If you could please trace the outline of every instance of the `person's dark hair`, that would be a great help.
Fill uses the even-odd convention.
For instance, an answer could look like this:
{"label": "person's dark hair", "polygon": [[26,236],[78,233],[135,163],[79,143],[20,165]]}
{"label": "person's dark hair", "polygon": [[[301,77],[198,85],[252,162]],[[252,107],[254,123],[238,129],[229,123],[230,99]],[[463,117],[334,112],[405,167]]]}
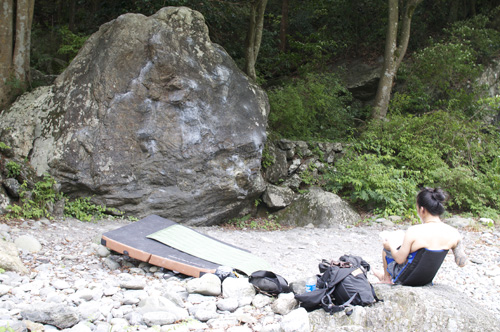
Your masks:
{"label": "person's dark hair", "polygon": [[429,213],[433,215],[438,216],[444,213],[445,209],[443,204],[446,199],[446,195],[444,191],[440,188],[430,188],[426,187],[419,192],[417,196],[417,205],[420,207],[424,207]]}

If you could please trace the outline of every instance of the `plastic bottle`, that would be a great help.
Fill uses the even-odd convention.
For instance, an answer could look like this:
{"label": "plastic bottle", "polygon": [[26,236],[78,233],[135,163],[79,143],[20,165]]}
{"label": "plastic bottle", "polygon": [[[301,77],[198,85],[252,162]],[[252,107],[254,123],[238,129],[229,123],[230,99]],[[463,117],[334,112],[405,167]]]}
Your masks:
{"label": "plastic bottle", "polygon": [[316,278],[312,277],[310,277],[306,282],[306,292],[310,292],[315,290],[316,288]]}

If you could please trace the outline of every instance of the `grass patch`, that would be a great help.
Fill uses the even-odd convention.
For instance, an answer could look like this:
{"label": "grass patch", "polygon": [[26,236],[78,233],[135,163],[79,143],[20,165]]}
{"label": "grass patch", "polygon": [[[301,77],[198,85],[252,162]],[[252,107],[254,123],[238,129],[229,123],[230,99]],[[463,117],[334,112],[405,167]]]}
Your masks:
{"label": "grass patch", "polygon": [[279,224],[276,220],[276,216],[270,214],[266,217],[261,217],[257,218],[250,215],[246,215],[242,217],[232,219],[225,223],[221,225],[223,228],[233,230],[246,230],[269,231],[273,231],[290,229],[290,226],[286,226]]}

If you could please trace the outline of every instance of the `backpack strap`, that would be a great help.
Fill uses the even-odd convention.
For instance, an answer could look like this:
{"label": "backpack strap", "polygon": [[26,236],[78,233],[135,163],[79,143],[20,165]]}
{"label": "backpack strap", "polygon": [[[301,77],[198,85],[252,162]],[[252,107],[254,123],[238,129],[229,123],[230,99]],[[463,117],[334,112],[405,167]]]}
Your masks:
{"label": "backpack strap", "polygon": [[[343,304],[341,305],[335,305],[332,300],[331,295],[331,294],[335,288],[334,286],[331,291],[327,294],[326,294],[321,301],[322,306],[325,311],[331,314],[345,310],[345,308],[349,307],[352,302],[352,301],[360,294],[356,292],[350,299]],[[350,311],[346,313],[348,316],[352,314],[352,311]]]}

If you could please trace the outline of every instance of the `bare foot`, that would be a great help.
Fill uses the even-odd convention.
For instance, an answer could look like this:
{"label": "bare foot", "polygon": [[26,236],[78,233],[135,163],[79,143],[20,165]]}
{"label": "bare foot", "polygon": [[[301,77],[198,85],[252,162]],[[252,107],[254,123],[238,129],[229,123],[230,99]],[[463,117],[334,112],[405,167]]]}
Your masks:
{"label": "bare foot", "polygon": [[373,270],[373,274],[379,279],[380,283],[389,284],[393,284],[393,283],[390,276],[387,276],[383,271],[379,271]]}

